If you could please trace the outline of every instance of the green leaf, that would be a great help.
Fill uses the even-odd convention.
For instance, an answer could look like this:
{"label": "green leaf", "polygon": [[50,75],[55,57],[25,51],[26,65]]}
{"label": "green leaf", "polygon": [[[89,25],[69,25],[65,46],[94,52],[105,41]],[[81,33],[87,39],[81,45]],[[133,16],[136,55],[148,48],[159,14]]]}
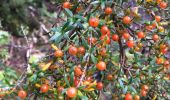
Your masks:
{"label": "green leaf", "polygon": [[66,13],[71,17],[73,17],[73,14],[69,9],[65,8]]}
{"label": "green leaf", "polygon": [[67,86],[70,86],[68,79],[66,74],[64,74],[64,81],[66,82]]}
{"label": "green leaf", "polygon": [[79,15],[74,16],[82,21],[86,22],[88,20],[84,17]]}
{"label": "green leaf", "polygon": [[125,94],[127,92],[128,88],[128,86],[125,86],[125,88],[123,88],[123,93]]}
{"label": "green leaf", "polygon": [[80,96],[81,100],[89,100],[88,97],[84,96]]}
{"label": "green leaf", "polygon": [[91,2],[91,4],[97,4],[101,2],[99,1],[95,1]]}
{"label": "green leaf", "polygon": [[97,58],[92,54],[91,53],[91,58],[94,64],[98,63],[97,62]]}
{"label": "green leaf", "polygon": [[119,83],[122,89],[123,87],[124,89],[124,85],[121,79],[118,79]]}

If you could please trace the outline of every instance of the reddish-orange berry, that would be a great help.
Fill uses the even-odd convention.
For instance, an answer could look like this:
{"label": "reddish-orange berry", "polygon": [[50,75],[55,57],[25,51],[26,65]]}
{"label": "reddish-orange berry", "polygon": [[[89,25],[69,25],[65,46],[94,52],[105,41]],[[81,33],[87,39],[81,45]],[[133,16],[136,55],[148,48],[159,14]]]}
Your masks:
{"label": "reddish-orange berry", "polygon": [[63,8],[65,8],[70,9],[71,7],[71,3],[69,2],[64,2],[63,4]]}
{"label": "reddish-orange berry", "polygon": [[126,45],[130,48],[134,47],[134,41],[130,40],[126,42]]}
{"label": "reddish-orange berry", "polygon": [[126,24],[130,24],[131,22],[131,18],[129,16],[125,16],[124,18],[123,16],[123,23]]}
{"label": "reddish-orange berry", "polygon": [[110,7],[106,7],[105,10],[105,14],[109,15],[110,14],[112,13],[112,9]]}
{"label": "reddish-orange berry", "polygon": [[97,18],[90,18],[89,21],[89,25],[93,27],[97,27],[99,23],[99,19]]}
{"label": "reddish-orange berry", "polygon": [[103,89],[103,83],[102,82],[98,82],[96,86],[97,89],[99,90]]}
{"label": "reddish-orange berry", "polygon": [[101,71],[105,70],[106,68],[106,63],[102,61],[99,61],[96,65],[97,69]]}
{"label": "reddish-orange berry", "polygon": [[73,46],[70,46],[69,49],[69,51],[68,51],[70,55],[74,55],[73,56],[77,54],[78,52],[78,51],[77,47]]}
{"label": "reddish-orange berry", "polygon": [[68,97],[70,98],[74,98],[77,94],[77,89],[75,87],[71,87],[69,88],[68,88],[66,92]]}
{"label": "reddish-orange berry", "polygon": [[18,95],[21,99],[25,99],[27,95],[26,91],[22,90],[21,89],[18,93]]}

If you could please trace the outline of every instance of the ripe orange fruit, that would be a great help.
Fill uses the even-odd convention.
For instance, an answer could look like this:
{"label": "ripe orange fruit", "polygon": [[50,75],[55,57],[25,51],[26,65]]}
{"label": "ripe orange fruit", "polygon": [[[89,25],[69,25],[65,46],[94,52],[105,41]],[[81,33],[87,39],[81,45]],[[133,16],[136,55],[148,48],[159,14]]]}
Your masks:
{"label": "ripe orange fruit", "polygon": [[123,16],[123,23],[126,24],[130,24],[131,22],[131,18],[129,16],[125,16],[124,18]]}
{"label": "ripe orange fruit", "polygon": [[105,70],[106,68],[106,63],[102,61],[99,61],[96,65],[97,69],[101,71]]}
{"label": "ripe orange fruit", "polygon": [[104,48],[103,47],[100,51],[100,55],[103,56],[107,55],[106,54],[106,49]]}
{"label": "ripe orange fruit", "polygon": [[160,38],[159,37],[157,34],[154,34],[152,37],[153,40],[156,41]]}
{"label": "ripe orange fruit", "polygon": [[127,40],[127,39],[131,38],[130,37],[129,33],[125,32],[124,34],[123,32],[123,38]]}
{"label": "ripe orange fruit", "polygon": [[168,50],[167,46],[166,48],[161,49],[161,52],[162,54],[166,54]]}
{"label": "ripe orange fruit", "polygon": [[147,95],[147,91],[143,90],[141,90],[141,95],[145,97]]}
{"label": "ripe orange fruit", "polygon": [[97,42],[97,39],[93,37],[88,37],[88,43],[91,44],[89,43],[94,44]]}
{"label": "ripe orange fruit", "polygon": [[63,55],[63,54],[62,50],[56,50],[54,54],[55,57],[62,57]]}
{"label": "ripe orange fruit", "polygon": [[44,93],[48,92],[49,88],[50,87],[46,84],[43,84],[40,89],[41,92]]}
{"label": "ripe orange fruit", "polygon": [[97,27],[99,23],[99,19],[97,18],[90,18],[89,21],[89,25],[93,27]]}
{"label": "ripe orange fruit", "polygon": [[112,37],[113,42],[114,41],[118,41],[119,40],[119,36],[117,34],[113,34]]}
{"label": "ripe orange fruit", "polygon": [[68,88],[66,92],[68,97],[70,98],[74,98],[77,94],[77,89],[75,87],[71,87],[69,88]]}
{"label": "ripe orange fruit", "polygon": [[107,80],[111,81],[113,79],[113,75],[112,74],[108,74],[107,76]]}
{"label": "ripe orange fruit", "polygon": [[161,20],[161,17],[159,16],[155,16],[155,20],[158,22],[162,21]]}
{"label": "ripe orange fruit", "polygon": [[148,25],[144,28],[146,28],[146,30],[150,31],[154,29],[155,28],[151,25]]}
{"label": "ripe orange fruit", "polygon": [[110,33],[110,31],[107,26],[106,27],[105,25],[101,27],[101,31],[102,35],[106,35],[109,31]]}
{"label": "ripe orange fruit", "polygon": [[128,92],[125,96],[125,100],[133,100],[133,98],[131,94],[129,93]]}
{"label": "ripe orange fruit", "polygon": [[149,87],[147,85],[143,85],[142,88],[142,90],[148,91]]}
{"label": "ripe orange fruit", "polygon": [[164,44],[160,44],[160,49],[165,49],[167,46]]}
{"label": "ripe orange fruit", "polygon": [[161,9],[166,9],[168,5],[167,4],[166,2],[161,2],[160,1],[159,6]]}
{"label": "ripe orange fruit", "polygon": [[64,89],[64,87],[63,86],[59,86],[57,90],[58,90],[58,93],[61,93]]}
{"label": "ripe orange fruit", "polygon": [[134,45],[134,41],[132,40],[130,40],[126,42],[126,45],[130,48],[132,48]]}
{"label": "ripe orange fruit", "polygon": [[110,44],[110,39],[108,35],[102,35],[100,38],[104,43],[109,44]]}
{"label": "ripe orange fruit", "polygon": [[143,33],[142,31],[137,33],[139,39],[140,38],[141,39],[145,37],[144,31]]}
{"label": "ripe orange fruit", "polygon": [[140,100],[140,96],[139,95],[135,95],[134,98],[134,100]]}
{"label": "ripe orange fruit", "polygon": [[82,55],[86,54],[85,53],[85,48],[83,46],[79,46],[81,47],[78,47],[78,53]]}
{"label": "ripe orange fruit", "polygon": [[81,76],[83,72],[82,71],[80,67],[75,67],[74,70],[75,75],[77,76]]}
{"label": "ripe orange fruit", "polygon": [[26,91],[22,90],[21,89],[18,93],[18,95],[21,99],[25,99],[27,95]]}
{"label": "ripe orange fruit", "polygon": [[103,89],[103,83],[102,82],[98,82],[96,86],[97,89],[99,90]]}
{"label": "ripe orange fruit", "polygon": [[167,59],[164,63],[164,65],[169,65],[170,64],[168,60]]}
{"label": "ripe orange fruit", "polygon": [[70,9],[71,7],[71,3],[69,2],[64,2],[63,4],[63,8],[65,8]]}
{"label": "ripe orange fruit", "polygon": [[156,0],[156,3],[160,4],[159,3],[163,1],[161,0]]}
{"label": "ripe orange fruit", "polygon": [[69,54],[74,56],[75,55],[76,55],[78,51],[77,47],[74,46],[70,46],[69,49]]}
{"label": "ripe orange fruit", "polygon": [[163,58],[158,58],[157,57],[156,62],[158,65],[164,63]]}
{"label": "ripe orange fruit", "polygon": [[105,10],[105,14],[109,15],[110,14],[112,13],[112,8],[108,7],[106,7]]}

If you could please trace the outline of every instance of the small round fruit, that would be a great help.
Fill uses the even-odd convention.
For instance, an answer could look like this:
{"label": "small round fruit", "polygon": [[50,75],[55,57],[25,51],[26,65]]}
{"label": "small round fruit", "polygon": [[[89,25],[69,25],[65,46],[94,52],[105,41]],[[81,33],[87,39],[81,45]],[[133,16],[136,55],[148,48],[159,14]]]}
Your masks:
{"label": "small round fruit", "polygon": [[129,93],[128,92],[125,96],[125,100],[133,100],[133,98],[131,94]]}
{"label": "small round fruit", "polygon": [[167,46],[164,44],[160,44],[160,49],[165,49]]}
{"label": "small round fruit", "polygon": [[56,50],[54,54],[55,57],[62,57],[63,55],[63,54],[62,50]]}
{"label": "small round fruit", "polygon": [[163,1],[161,0],[156,0],[156,3],[158,4]]}
{"label": "small round fruit", "polygon": [[101,71],[105,70],[106,68],[106,63],[102,61],[99,61],[96,65],[97,69]]}
{"label": "small round fruit", "polygon": [[97,27],[99,23],[99,19],[97,18],[90,18],[89,21],[89,25],[93,27]]}
{"label": "small round fruit", "polygon": [[157,34],[154,34],[152,37],[153,40],[156,41],[160,38],[159,37]]}
{"label": "small round fruit", "polygon": [[127,39],[131,38],[130,37],[129,33],[125,32],[124,34],[123,32],[123,38],[127,40]]}
{"label": "small round fruit", "polygon": [[125,16],[124,18],[123,16],[123,23],[126,24],[130,24],[131,22],[131,18],[129,16]]}
{"label": "small round fruit", "polygon": [[160,50],[162,51],[161,52],[162,54],[166,54],[168,52],[168,48],[164,48]]}
{"label": "small round fruit", "polygon": [[161,17],[159,16],[155,16],[155,20],[158,22],[162,21],[161,20]]}
{"label": "small round fruit", "polygon": [[163,63],[164,63],[163,58],[157,58],[156,61],[157,64],[159,65]]}
{"label": "small round fruit", "polygon": [[134,98],[134,100],[140,100],[140,96],[139,95],[135,95]]}
{"label": "small round fruit", "polygon": [[71,3],[69,2],[64,2],[63,4],[63,8],[65,8],[70,9],[71,7]]}
{"label": "small round fruit", "polygon": [[102,56],[106,56],[106,49],[104,48],[103,47],[100,51],[100,55]]}
{"label": "small round fruit", "polygon": [[109,44],[110,44],[111,41],[110,40],[109,36],[105,35],[102,35],[100,38],[104,43]]}
{"label": "small round fruit", "polygon": [[168,60],[166,60],[165,62],[164,60],[164,65],[169,65],[170,64]]}
{"label": "small round fruit", "polygon": [[18,95],[21,99],[25,99],[27,95],[26,91],[22,90],[21,89],[18,93]]}
{"label": "small round fruit", "polygon": [[126,42],[126,45],[130,48],[134,47],[134,41],[130,40]]}
{"label": "small round fruit", "polygon": [[105,10],[105,14],[110,15],[112,12],[112,8],[108,7],[106,7]]}
{"label": "small round fruit", "polygon": [[98,82],[96,86],[97,89],[99,90],[103,89],[103,83],[102,82]]}
{"label": "small round fruit", "polygon": [[147,95],[147,91],[143,90],[141,90],[141,96],[145,96],[144,97]]}
{"label": "small round fruit", "polygon": [[68,88],[66,92],[68,97],[70,98],[74,98],[77,94],[77,89],[75,87],[71,87],[69,88]]}
{"label": "small round fruit", "polygon": [[75,67],[74,72],[76,76],[81,76],[83,72],[82,71],[80,67]]}
{"label": "small round fruit", "polygon": [[108,27],[104,25],[103,27],[102,25],[100,32],[101,30],[102,35],[106,35],[109,31],[110,32],[109,28]]}
{"label": "small round fruit", "polygon": [[43,84],[40,89],[41,92],[44,93],[48,92],[49,88],[50,87],[46,84]]}
{"label": "small round fruit", "polygon": [[113,79],[113,75],[112,74],[108,74],[107,76],[107,80],[111,81]]}
{"label": "small round fruit", "polygon": [[91,42],[91,44],[95,44],[97,41],[97,39],[93,37],[89,37],[88,40],[89,45]]}
{"label": "small round fruit", "polygon": [[147,85],[143,85],[142,88],[142,90],[148,91],[149,87]]}
{"label": "small round fruit", "polygon": [[144,32],[138,32],[137,34],[139,39],[140,38],[141,39],[145,37],[145,36]]}
{"label": "small round fruit", "polygon": [[165,2],[161,2],[160,1],[159,6],[161,9],[166,9],[167,7],[167,3]]}
{"label": "small round fruit", "polygon": [[69,54],[74,56],[75,55],[79,52],[78,51],[77,47],[73,46],[70,46],[69,49]]}
{"label": "small round fruit", "polygon": [[57,90],[58,90],[58,93],[63,93],[61,92],[65,89],[64,88],[63,86],[59,86]]}
{"label": "small round fruit", "polygon": [[119,36],[117,34],[113,34],[112,37],[113,42],[114,41],[118,41],[119,40]]}
{"label": "small round fruit", "polygon": [[85,53],[85,48],[83,46],[79,46],[81,47],[78,47],[78,50],[79,54],[84,55]]}

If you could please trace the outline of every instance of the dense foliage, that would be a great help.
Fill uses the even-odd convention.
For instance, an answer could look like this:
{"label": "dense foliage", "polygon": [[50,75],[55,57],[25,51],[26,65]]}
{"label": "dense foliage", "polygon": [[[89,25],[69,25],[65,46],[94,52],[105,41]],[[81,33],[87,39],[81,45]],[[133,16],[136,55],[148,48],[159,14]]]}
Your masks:
{"label": "dense foliage", "polygon": [[63,23],[59,26],[52,28],[49,34],[53,34],[50,39],[52,50],[47,57],[37,60],[29,62],[27,68],[15,84],[10,86],[10,90],[2,91],[1,96],[8,99],[14,97],[24,99],[43,99],[66,100],[111,100],[111,99],[118,100],[122,99],[129,100],[143,100],[147,99],[158,100],[165,100],[170,99],[170,88],[169,83],[170,77],[168,72],[170,67],[169,60],[166,55],[169,49],[170,31],[168,26],[169,24],[170,12],[167,0],[96,0],[90,1],[77,0],[70,2],[63,2],[60,6],[58,17],[59,16],[63,19]]}

